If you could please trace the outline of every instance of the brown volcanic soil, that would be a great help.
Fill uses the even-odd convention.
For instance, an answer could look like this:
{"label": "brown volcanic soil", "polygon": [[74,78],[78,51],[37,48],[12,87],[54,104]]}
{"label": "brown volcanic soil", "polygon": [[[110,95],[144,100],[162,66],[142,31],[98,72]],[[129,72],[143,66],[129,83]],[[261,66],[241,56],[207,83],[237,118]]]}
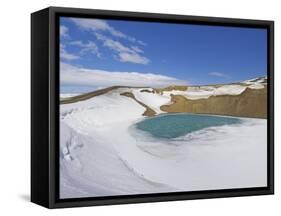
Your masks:
{"label": "brown volcanic soil", "polygon": [[267,90],[266,86],[262,89],[251,89],[247,88],[242,94],[238,95],[228,95],[212,96],[207,99],[190,100],[180,95],[172,95],[171,100],[172,104],[168,105],[164,105],[160,107],[161,110],[167,112],[183,112],[207,114],[227,115],[243,117],[263,118],[267,118]]}
{"label": "brown volcanic soil", "polygon": [[125,93],[121,93],[120,95],[132,98],[134,100],[138,103],[145,108],[146,108],[146,111],[141,115],[146,116],[152,116],[156,115],[156,112],[148,106],[140,101],[137,100],[133,94],[134,93],[128,92],[123,92]]}

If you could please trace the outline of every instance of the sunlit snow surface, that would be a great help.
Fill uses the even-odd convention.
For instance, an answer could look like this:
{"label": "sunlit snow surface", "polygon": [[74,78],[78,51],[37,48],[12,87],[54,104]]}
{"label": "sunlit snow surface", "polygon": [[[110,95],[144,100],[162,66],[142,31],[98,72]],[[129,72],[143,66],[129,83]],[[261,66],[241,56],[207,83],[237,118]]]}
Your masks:
{"label": "sunlit snow surface", "polygon": [[[254,187],[266,186],[267,182],[266,153],[267,147],[266,120],[260,119],[241,118],[241,124],[230,125],[215,127],[210,127],[190,133],[184,136],[171,139],[158,139],[136,129],[134,125],[145,118],[142,114],[146,109],[130,98],[119,95],[127,89],[119,89],[85,101],[65,105],[61,105],[60,136],[60,198],[69,198],[137,194],[182,191],[189,191],[219,189]],[[137,91],[135,97],[149,105],[160,113],[160,106],[169,102],[168,95],[159,96],[148,93]]]}

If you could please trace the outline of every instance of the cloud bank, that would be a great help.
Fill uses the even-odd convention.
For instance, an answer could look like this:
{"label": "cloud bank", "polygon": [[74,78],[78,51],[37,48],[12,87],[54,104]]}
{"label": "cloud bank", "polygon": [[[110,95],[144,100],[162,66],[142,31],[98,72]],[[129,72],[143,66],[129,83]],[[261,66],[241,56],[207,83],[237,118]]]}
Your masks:
{"label": "cloud bank", "polygon": [[167,76],[149,73],[129,72],[115,72],[100,70],[80,68],[66,63],[60,63],[60,81],[61,85],[84,86],[90,86],[96,88],[114,86],[118,85],[124,86],[145,87],[143,86],[150,87],[162,87],[172,85],[184,85],[188,82]]}

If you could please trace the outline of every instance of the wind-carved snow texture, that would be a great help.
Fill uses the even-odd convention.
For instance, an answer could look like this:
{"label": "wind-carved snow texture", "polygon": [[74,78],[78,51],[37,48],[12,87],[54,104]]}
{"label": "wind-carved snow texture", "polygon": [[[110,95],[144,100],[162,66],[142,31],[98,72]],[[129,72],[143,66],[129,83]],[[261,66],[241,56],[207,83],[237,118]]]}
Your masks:
{"label": "wind-carved snow texture", "polygon": [[74,160],[76,154],[79,149],[83,147],[83,145],[80,141],[77,135],[72,135],[71,137],[66,143],[65,148],[64,146],[62,150],[63,158],[66,160],[71,161],[69,160]]}
{"label": "wind-carved snow texture", "polygon": [[123,92],[132,91],[137,99],[154,109],[158,114],[162,112],[159,107],[170,102],[170,95],[153,94],[135,89],[123,88],[114,90],[105,94],[83,101],[61,105],[60,132],[60,198],[70,198],[150,193],[238,188],[257,187],[266,186],[267,137],[266,130],[267,120],[261,119],[241,118],[242,123],[237,125],[229,125],[205,128],[174,139],[159,139],[136,129],[134,124],[146,118],[142,114],[146,109],[131,98],[119,95]]}

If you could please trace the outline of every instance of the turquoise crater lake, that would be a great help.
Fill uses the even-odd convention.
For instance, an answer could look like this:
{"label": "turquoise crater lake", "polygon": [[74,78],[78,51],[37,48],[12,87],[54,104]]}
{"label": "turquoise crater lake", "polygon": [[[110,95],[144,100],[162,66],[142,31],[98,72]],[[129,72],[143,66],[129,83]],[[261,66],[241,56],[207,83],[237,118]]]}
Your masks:
{"label": "turquoise crater lake", "polygon": [[237,124],[241,123],[242,119],[236,118],[221,116],[190,114],[166,114],[160,115],[155,117],[149,118],[137,123],[136,126],[137,129],[147,132],[155,137],[162,138],[174,138],[186,135],[186,134],[209,127],[218,126]]}

